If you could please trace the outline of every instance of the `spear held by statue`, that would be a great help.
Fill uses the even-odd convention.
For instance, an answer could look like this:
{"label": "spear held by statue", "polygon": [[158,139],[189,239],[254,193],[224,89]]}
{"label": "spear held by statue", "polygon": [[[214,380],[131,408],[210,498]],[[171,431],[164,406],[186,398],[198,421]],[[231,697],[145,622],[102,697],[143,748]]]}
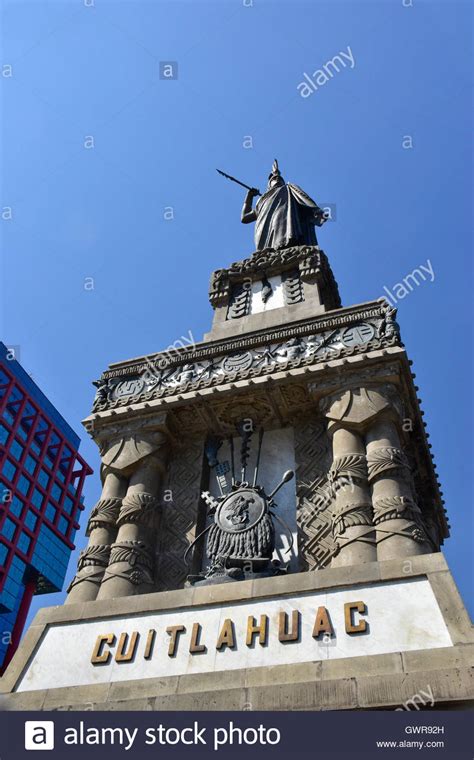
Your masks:
{"label": "spear held by statue", "polygon": [[[256,188],[253,188],[237,179],[234,177],[218,169],[216,171],[223,176],[234,182],[247,189],[248,190],[256,190]],[[261,191],[257,190],[258,195],[261,195]]]}

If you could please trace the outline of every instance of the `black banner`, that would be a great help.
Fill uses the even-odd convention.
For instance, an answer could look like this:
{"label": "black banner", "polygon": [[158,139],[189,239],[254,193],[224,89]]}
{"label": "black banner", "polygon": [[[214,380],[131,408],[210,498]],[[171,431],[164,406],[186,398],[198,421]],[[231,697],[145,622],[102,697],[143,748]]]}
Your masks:
{"label": "black banner", "polygon": [[472,711],[452,711],[292,712],[255,712],[241,713],[221,712],[183,713],[163,712],[0,712],[0,760],[16,760],[27,757],[35,750],[49,751],[48,758],[64,760],[82,758],[165,758],[243,758],[247,759],[264,757],[289,760],[304,758],[360,758],[369,759],[426,757],[471,760],[473,756]]}

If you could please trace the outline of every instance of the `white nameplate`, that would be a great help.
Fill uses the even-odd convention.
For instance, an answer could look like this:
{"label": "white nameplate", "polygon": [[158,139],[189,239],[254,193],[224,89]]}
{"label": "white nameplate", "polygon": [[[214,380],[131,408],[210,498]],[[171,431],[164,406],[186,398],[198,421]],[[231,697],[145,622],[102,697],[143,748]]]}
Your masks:
{"label": "white nameplate", "polygon": [[144,613],[85,622],[52,624],[46,631],[17,688],[21,691],[239,669],[380,654],[392,652],[452,646],[452,642],[433,592],[427,579],[409,579],[395,582],[380,582],[324,592],[311,592],[230,603]]}

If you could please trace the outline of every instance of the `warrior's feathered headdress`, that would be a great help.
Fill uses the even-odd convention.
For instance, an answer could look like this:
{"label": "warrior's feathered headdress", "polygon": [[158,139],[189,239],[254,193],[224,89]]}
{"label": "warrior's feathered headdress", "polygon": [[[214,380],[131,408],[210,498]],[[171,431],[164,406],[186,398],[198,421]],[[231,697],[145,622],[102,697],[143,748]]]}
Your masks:
{"label": "warrior's feathered headdress", "polygon": [[279,170],[278,163],[277,159],[274,159],[271,172],[268,178],[270,180],[274,177],[281,177],[281,174]]}

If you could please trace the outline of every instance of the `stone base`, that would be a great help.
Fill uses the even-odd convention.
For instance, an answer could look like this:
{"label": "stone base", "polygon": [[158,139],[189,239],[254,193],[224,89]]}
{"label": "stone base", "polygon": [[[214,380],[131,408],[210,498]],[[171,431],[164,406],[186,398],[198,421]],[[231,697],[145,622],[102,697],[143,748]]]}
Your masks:
{"label": "stone base", "polygon": [[[472,670],[474,643],[472,626],[442,554],[423,556],[246,581],[104,601],[40,609],[1,682],[1,708],[9,710],[279,710],[464,708],[473,700]],[[111,662],[91,666],[90,654],[98,632],[105,635],[114,630],[131,632],[141,626],[150,627],[168,618],[187,624],[178,655],[168,659],[163,647],[170,637],[156,633],[161,645],[153,658],[144,658],[141,650],[128,662]],[[256,618],[267,609],[271,634],[267,642],[254,641],[247,647],[244,631],[234,650],[215,654],[211,620],[233,615],[239,632],[248,613]],[[283,643],[277,639],[274,609],[287,610],[302,609],[301,640]],[[313,638],[307,612],[322,601],[333,618],[334,638],[329,637],[326,649]],[[348,631],[339,608],[346,601],[367,600],[367,629],[360,625],[363,614],[352,621],[359,631]],[[203,638],[209,647],[207,653],[188,655],[191,620],[201,621]],[[47,646],[57,637],[64,636],[64,648]],[[390,636],[386,633],[387,620],[393,628]],[[418,610],[425,624],[415,620]],[[35,688],[43,680],[48,688]],[[57,689],[52,683],[68,684]],[[141,678],[132,678],[138,668]]]}

